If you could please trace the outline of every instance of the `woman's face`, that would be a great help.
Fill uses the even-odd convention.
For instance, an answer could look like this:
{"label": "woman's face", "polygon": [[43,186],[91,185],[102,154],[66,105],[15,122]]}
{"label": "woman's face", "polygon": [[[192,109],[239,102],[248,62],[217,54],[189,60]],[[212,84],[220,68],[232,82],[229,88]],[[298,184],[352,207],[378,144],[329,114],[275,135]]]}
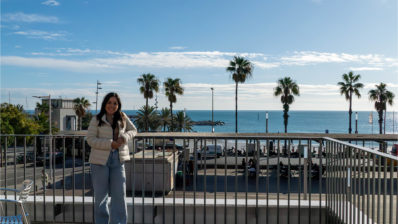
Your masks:
{"label": "woman's face", "polygon": [[118,109],[119,105],[116,97],[111,97],[108,101],[105,108],[107,114],[109,115],[113,115]]}

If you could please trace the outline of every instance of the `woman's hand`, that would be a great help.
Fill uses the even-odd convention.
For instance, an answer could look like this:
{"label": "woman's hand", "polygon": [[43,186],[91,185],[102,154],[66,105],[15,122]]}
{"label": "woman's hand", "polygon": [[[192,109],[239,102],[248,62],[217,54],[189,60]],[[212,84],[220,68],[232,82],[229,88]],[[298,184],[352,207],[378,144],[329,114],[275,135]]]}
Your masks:
{"label": "woman's hand", "polygon": [[123,137],[119,137],[116,142],[120,144],[121,145],[125,144],[126,142],[124,138]]}
{"label": "woman's hand", "polygon": [[122,144],[117,141],[113,141],[111,144],[112,149],[118,149]]}

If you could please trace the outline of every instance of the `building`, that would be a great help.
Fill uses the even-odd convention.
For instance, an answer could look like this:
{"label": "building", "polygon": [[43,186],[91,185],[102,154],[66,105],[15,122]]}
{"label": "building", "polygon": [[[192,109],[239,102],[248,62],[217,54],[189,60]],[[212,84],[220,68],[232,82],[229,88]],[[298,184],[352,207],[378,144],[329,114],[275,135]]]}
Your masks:
{"label": "building", "polygon": [[[73,131],[77,130],[77,126],[78,118],[73,107],[74,107],[73,99],[64,99],[60,98],[58,99],[51,99],[51,119],[53,127],[55,127],[59,129],[59,131]],[[48,99],[42,99],[42,104],[48,104]],[[36,107],[35,113],[37,114],[39,112]]]}

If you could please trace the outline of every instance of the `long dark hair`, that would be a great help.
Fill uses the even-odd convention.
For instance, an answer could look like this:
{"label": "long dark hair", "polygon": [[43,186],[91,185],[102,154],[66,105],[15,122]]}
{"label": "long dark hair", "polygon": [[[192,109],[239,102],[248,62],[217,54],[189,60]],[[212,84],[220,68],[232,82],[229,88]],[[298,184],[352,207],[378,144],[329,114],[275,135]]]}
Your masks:
{"label": "long dark hair", "polygon": [[117,127],[118,123],[118,121],[122,121],[121,123],[121,127],[123,127],[125,117],[122,115],[121,108],[122,106],[120,98],[118,94],[114,92],[109,92],[104,98],[102,102],[101,109],[99,113],[99,114],[96,115],[97,120],[99,121],[98,126],[100,126],[104,123],[102,119],[101,119],[106,113],[106,108],[105,110],[106,104],[107,104],[111,97],[115,97],[117,100],[118,104],[118,108],[113,117],[112,128],[114,129]]}

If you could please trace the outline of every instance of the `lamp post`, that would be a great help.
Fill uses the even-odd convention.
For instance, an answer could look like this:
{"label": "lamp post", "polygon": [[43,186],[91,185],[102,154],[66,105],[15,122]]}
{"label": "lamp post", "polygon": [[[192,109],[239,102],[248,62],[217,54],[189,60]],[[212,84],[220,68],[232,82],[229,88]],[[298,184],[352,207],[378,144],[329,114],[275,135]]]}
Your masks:
{"label": "lamp post", "polygon": [[[50,94],[47,96],[33,96],[33,97],[41,99],[48,99],[49,121],[49,157],[50,175],[50,179],[51,181],[53,176],[52,163],[52,125],[51,106],[51,96]],[[46,160],[46,156],[45,155],[43,156],[44,160]]]}
{"label": "lamp post", "polygon": [[358,134],[358,112],[355,112],[355,133]]}
{"label": "lamp post", "polygon": [[212,133],[214,133],[214,89],[215,88],[211,87],[212,95]]}
{"label": "lamp post", "polygon": [[266,113],[266,133],[268,133],[268,110]]}
{"label": "lamp post", "polygon": [[96,95],[96,102],[95,100],[96,108],[96,114],[97,112],[98,99],[98,95],[99,91],[97,90],[102,89],[100,86],[102,83],[101,83],[97,80]]}

